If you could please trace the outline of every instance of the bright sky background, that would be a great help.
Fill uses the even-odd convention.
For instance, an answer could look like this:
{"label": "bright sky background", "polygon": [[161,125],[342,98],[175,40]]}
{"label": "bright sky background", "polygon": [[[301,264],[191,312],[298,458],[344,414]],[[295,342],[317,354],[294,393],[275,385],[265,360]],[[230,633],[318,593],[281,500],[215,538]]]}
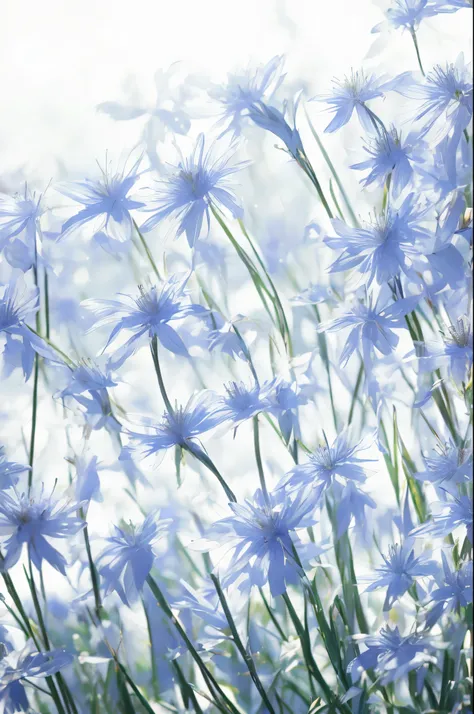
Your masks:
{"label": "bright sky background", "polygon": [[[240,0],[238,4],[225,0],[134,0],[52,0],[3,0],[0,30],[0,83],[3,101],[0,116],[1,179],[11,184],[21,183],[23,173],[31,180],[48,181],[58,176],[57,160],[70,171],[87,170],[107,149],[112,153],[128,150],[140,134],[136,122],[115,123],[95,110],[96,105],[102,101],[123,99],[122,82],[133,75],[141,89],[153,102],[153,74],[157,70],[182,59],[188,72],[201,73],[217,80],[233,69],[255,62],[265,62],[276,54],[286,53],[288,76],[293,82],[306,81],[314,93],[325,91],[332,76],[345,73],[359,66],[371,44],[370,29],[383,18],[380,8],[371,0]],[[461,21],[467,10],[452,16],[444,15],[424,23],[420,31],[420,44],[425,63],[444,58],[454,60],[460,47],[471,46],[470,22]],[[382,55],[370,60],[370,66],[391,71],[416,68],[410,37],[406,34],[395,37]],[[442,30],[442,49],[435,30]],[[399,66],[408,59],[414,60],[412,66]]]}

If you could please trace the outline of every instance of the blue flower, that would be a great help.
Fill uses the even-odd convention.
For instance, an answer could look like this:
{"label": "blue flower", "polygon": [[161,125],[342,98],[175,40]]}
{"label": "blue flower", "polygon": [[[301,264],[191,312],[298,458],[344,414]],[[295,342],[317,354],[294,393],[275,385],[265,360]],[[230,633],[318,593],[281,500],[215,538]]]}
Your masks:
{"label": "blue flower", "polygon": [[468,375],[473,363],[473,335],[468,315],[463,315],[457,319],[456,324],[450,324],[442,334],[443,343],[429,341],[417,344],[417,351],[419,363],[419,367],[422,372],[431,371],[447,366],[450,374],[457,384],[467,383]]}
{"label": "blue flower", "polygon": [[37,287],[28,288],[23,279],[12,280],[6,285],[0,285],[0,291],[3,287],[3,294],[0,300],[0,335],[2,331],[6,336],[6,342],[3,355],[7,363],[11,360],[15,366],[19,357],[26,381],[31,374],[34,362],[34,353],[36,352],[49,359],[57,360],[57,355],[46,344],[42,339],[29,329],[26,323],[39,309],[39,291]]}
{"label": "blue flower", "polygon": [[256,383],[249,387],[242,382],[232,382],[225,386],[227,395],[221,398],[221,412],[223,419],[229,419],[237,425],[259,414],[260,412],[269,410],[270,404],[265,387],[261,387]]}
{"label": "blue flower", "polygon": [[115,323],[104,350],[108,347],[122,330],[134,333],[130,337],[114,356],[111,362],[116,369],[139,348],[138,340],[146,333],[150,339],[157,337],[162,346],[174,353],[186,356],[188,354],[186,346],[176,331],[169,323],[191,315],[202,316],[207,312],[204,307],[186,302],[185,287],[188,277],[181,279],[177,276],[173,276],[159,286],[139,287],[140,294],[136,299],[126,294],[119,300],[86,300],[82,304],[96,315],[98,319],[92,329]]}
{"label": "blue flower", "polygon": [[377,503],[366,493],[359,488],[353,481],[348,480],[342,489],[337,483],[337,488],[333,489],[336,496],[335,501],[337,505],[335,520],[337,527],[336,537],[339,538],[347,531],[353,518],[355,522],[355,526],[358,531],[363,533],[366,531],[367,519],[366,508],[376,509]]}
{"label": "blue flower", "polygon": [[144,206],[143,202],[136,201],[129,197],[130,192],[140,175],[138,172],[141,156],[126,173],[125,167],[122,172],[109,175],[106,169],[101,180],[93,180],[87,179],[83,181],[56,185],[56,190],[84,206],[78,213],[67,220],[62,226],[61,239],[87,224],[91,224],[93,232],[95,237],[103,235],[113,243],[123,244],[131,241],[134,229],[133,220],[130,211]]}
{"label": "blue flower", "polygon": [[68,368],[68,384],[59,392],[54,396],[60,400],[68,396],[76,396],[87,392],[91,393],[108,389],[117,385],[116,379],[112,374],[109,368],[103,369],[96,363],[90,359],[80,361],[77,365]]}
{"label": "blue flower", "polygon": [[358,302],[350,312],[318,326],[318,330],[324,332],[334,332],[348,327],[352,328],[340,357],[340,365],[345,366],[356,349],[360,349],[367,371],[371,369],[374,356],[374,349],[384,355],[389,355],[395,350],[400,339],[392,330],[397,329],[406,329],[405,316],[414,310],[419,300],[419,296],[410,297],[399,300],[391,304],[379,296],[374,304],[373,298],[369,297],[368,305]]}
{"label": "blue flower", "polygon": [[219,320],[220,326],[214,329],[209,331],[208,338],[210,351],[219,351],[230,356],[234,359],[238,357],[242,359],[246,359],[241,338],[236,333],[234,329],[234,323],[242,316],[238,316],[232,320],[224,322],[220,316],[213,311],[212,318],[214,321]]}
{"label": "blue flower", "polygon": [[12,651],[0,660],[0,708],[3,714],[12,714],[23,711],[30,711],[30,706],[21,680],[29,678],[49,677],[70,664],[74,661],[74,656],[63,649],[57,649],[44,652],[34,651],[32,643],[29,641],[21,652]]}
{"label": "blue flower", "polygon": [[158,456],[152,459],[152,464],[157,465],[167,449],[177,445],[189,450],[194,453],[202,453],[203,449],[198,439],[200,435],[212,429],[224,420],[220,403],[211,391],[205,390],[192,396],[184,407],[175,407],[172,413],[166,412],[161,423],[156,426],[147,422],[147,433],[128,430],[124,431],[129,437],[130,441],[121,458],[128,458],[135,454],[141,459]]}
{"label": "blue flower", "polygon": [[346,428],[335,438],[331,446],[327,443],[323,446],[319,446],[310,456],[308,462],[295,466],[289,473],[284,476],[279,485],[290,491],[307,486],[317,489],[318,497],[337,480],[345,485],[346,480],[353,480],[362,483],[367,479],[365,464],[375,461],[360,454],[369,448],[373,441],[373,437],[360,439],[357,443],[351,443],[349,432]]}
{"label": "blue flower", "polygon": [[17,463],[8,461],[5,452],[5,448],[2,444],[0,447],[0,491],[9,489],[16,485],[19,479],[19,474],[29,471],[31,467]]}
{"label": "blue flower", "polygon": [[473,600],[473,588],[472,584],[473,576],[473,565],[471,560],[463,564],[459,570],[451,570],[445,553],[442,550],[443,572],[443,576],[438,578],[438,587],[432,590],[429,597],[429,602],[433,604],[426,616],[426,623],[428,627],[432,627],[442,616],[457,608],[469,606]]}
{"label": "blue flower", "polygon": [[178,220],[177,238],[184,232],[191,249],[202,234],[204,219],[207,223],[207,232],[209,234],[211,206],[221,209],[225,208],[236,218],[240,218],[244,213],[229,188],[228,176],[244,167],[245,163],[230,165],[232,149],[217,159],[213,157],[212,147],[206,153],[204,135],[200,134],[194,149],[188,158],[183,158],[166,179],[157,184],[152,204],[142,209],[153,214],[141,227],[141,232],[148,232],[164,219],[173,216]]}
{"label": "blue flower", "polygon": [[228,564],[219,568],[219,575],[223,587],[227,588],[238,580],[240,590],[254,587],[262,587],[268,582],[273,597],[283,594],[288,584],[296,583],[301,575],[301,569],[295,560],[293,546],[297,549],[299,540],[294,532],[297,529],[307,527],[315,523],[314,513],[315,505],[314,498],[300,492],[293,498],[281,491],[269,495],[268,503],[259,488],[255,493],[253,501],[246,500],[245,505],[229,503],[233,515],[215,523],[207,534],[207,538],[215,541],[220,545],[227,544],[230,557]]}
{"label": "blue flower", "polygon": [[462,132],[470,123],[473,112],[473,86],[469,71],[464,62],[464,57],[461,52],[455,64],[437,65],[427,75],[423,82],[410,92],[412,94],[423,102],[415,117],[415,121],[423,121],[423,135],[437,129],[435,138],[438,143],[447,135],[451,133],[457,145]]}
{"label": "blue flower", "polygon": [[424,162],[424,143],[416,133],[409,134],[403,141],[401,135],[393,126],[389,131],[384,130],[375,137],[369,140],[364,149],[370,158],[351,166],[352,169],[363,171],[370,169],[369,173],[361,182],[364,188],[373,184],[384,187],[390,175],[392,196],[396,199],[412,180],[414,175],[413,164]]}
{"label": "blue flower", "polygon": [[298,161],[301,161],[304,156],[304,151],[301,139],[295,123],[295,119],[298,101],[289,109],[290,120],[293,125],[292,127],[284,117],[289,106],[285,103],[281,111],[260,101],[253,104],[249,110],[249,117],[257,126],[270,132],[282,140],[291,156]]}
{"label": "blue flower", "polygon": [[440,442],[437,447],[437,452],[434,456],[430,458],[426,456],[423,459],[426,470],[414,474],[415,478],[421,481],[427,481],[435,485],[456,495],[457,491],[457,485],[461,483],[466,483],[472,473],[472,452],[465,448],[460,448],[451,441],[444,444]]}
{"label": "blue flower", "polygon": [[363,671],[374,670],[380,677],[380,683],[384,685],[406,677],[410,671],[417,670],[427,664],[436,662],[436,658],[431,654],[434,648],[430,639],[423,633],[415,632],[407,636],[402,636],[396,626],[393,630],[388,626],[382,628],[378,635],[366,635],[360,638],[367,649],[349,663],[347,670],[354,682],[359,680]]}
{"label": "blue flower", "polygon": [[[434,0],[392,0],[392,6],[386,12],[387,19],[387,24],[395,29],[407,29],[414,32],[424,18],[434,16],[439,12],[439,8]],[[386,24],[383,22],[373,28],[372,33],[381,31]]]}
{"label": "blue flower", "polygon": [[25,494],[20,495],[3,493],[0,503],[0,533],[4,554],[1,569],[7,570],[17,563],[23,551],[23,545],[27,546],[28,554],[37,569],[41,570],[43,560],[47,561],[50,565],[65,576],[67,560],[50,544],[49,539],[66,539],[84,528],[85,522],[76,515],[80,505],[76,503],[71,504],[53,500],[52,496],[48,498],[41,494],[37,500]]}
{"label": "blue flower", "polygon": [[304,391],[299,388],[296,382],[290,382],[278,377],[265,385],[265,396],[269,403],[267,411],[277,417],[280,430],[287,444],[292,434],[296,438],[300,437],[298,417],[298,408],[308,402],[308,398]]}
{"label": "blue flower", "polygon": [[219,123],[225,126],[222,135],[229,130],[236,136],[240,135],[242,122],[248,116],[249,108],[259,102],[269,101],[283,80],[282,67],[284,60],[282,56],[275,56],[265,65],[255,68],[251,68],[240,74],[229,75],[227,84],[222,86],[216,86],[209,91],[209,95],[222,106],[222,115]]}
{"label": "blue flower", "polygon": [[97,564],[102,581],[105,595],[113,591],[117,592],[124,604],[129,605],[136,602],[154,563],[155,557],[154,547],[158,540],[164,535],[171,519],[159,520],[159,513],[150,513],[140,525],[129,524],[122,527],[114,526],[114,535],[106,539],[109,544],[98,558]]}
{"label": "blue flower", "polygon": [[[435,510],[432,514],[431,519],[412,530],[411,535],[415,537],[423,537],[430,535],[436,538],[444,538],[452,534],[457,528],[462,527],[466,529],[467,538],[473,544],[473,523],[472,500],[469,496],[461,496],[448,503],[442,502],[432,504]],[[439,512],[435,511],[439,508]]]}
{"label": "blue flower", "polygon": [[419,221],[426,211],[414,205],[414,194],[409,194],[398,209],[390,208],[381,215],[375,217],[374,221],[360,228],[355,228],[336,218],[332,224],[337,237],[327,237],[324,242],[333,250],[343,250],[341,254],[329,268],[330,272],[340,272],[356,267],[365,278],[369,288],[375,283],[381,286],[402,272],[408,275],[413,273],[413,259],[416,254],[415,243],[417,239],[421,241],[427,237],[426,231],[420,226]]}
{"label": "blue flower", "polygon": [[406,72],[390,80],[385,77],[376,77],[373,73],[368,74],[363,69],[356,71],[352,70],[349,77],[345,76],[343,80],[333,80],[334,89],[331,94],[312,98],[330,105],[328,111],[334,112],[334,117],[324,131],[330,133],[337,131],[350,120],[355,109],[361,123],[367,131],[374,132],[374,117],[366,105],[367,102],[379,97],[384,97],[387,92],[395,90],[403,86],[412,73]]}
{"label": "blue flower", "polygon": [[75,497],[77,501],[87,505],[93,499],[97,501],[102,501],[103,499],[100,488],[100,480],[98,472],[101,467],[96,456],[89,453],[85,448],[82,453],[75,456],[70,462],[74,465],[76,470],[75,489]]}
{"label": "blue flower", "polygon": [[0,251],[14,238],[24,232],[27,244],[35,248],[39,227],[40,218],[43,212],[44,212],[40,205],[42,195],[36,198],[35,194],[30,192],[25,185],[25,190],[23,195],[18,194],[14,196],[0,193]]}
{"label": "blue flower", "polygon": [[218,631],[220,636],[230,628],[214,585],[210,582],[205,586],[197,590],[190,586],[187,582],[180,581],[186,591],[183,597],[173,603],[173,607],[182,610],[189,610],[203,620],[204,624]]}
{"label": "blue flower", "polygon": [[425,555],[416,557],[413,547],[414,543],[413,538],[408,538],[401,544],[390,545],[388,555],[383,555],[384,565],[376,569],[377,579],[367,587],[366,591],[370,592],[381,587],[387,587],[386,597],[384,603],[383,610],[388,611],[399,598],[403,596],[414,583],[416,578],[435,575],[437,571],[437,564]]}

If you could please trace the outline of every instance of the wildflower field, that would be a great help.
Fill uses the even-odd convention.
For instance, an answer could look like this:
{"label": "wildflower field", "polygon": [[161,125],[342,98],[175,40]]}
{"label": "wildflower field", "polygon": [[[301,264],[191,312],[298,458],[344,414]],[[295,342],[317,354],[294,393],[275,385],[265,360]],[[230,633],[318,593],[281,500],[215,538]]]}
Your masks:
{"label": "wildflower field", "polygon": [[[129,143],[121,154],[105,147],[89,174],[83,176],[58,159],[56,175],[30,178],[24,166],[0,179],[0,714],[472,714],[472,403],[473,381],[472,292],[472,46],[456,46],[442,34],[472,23],[472,0],[391,0],[378,10],[379,22],[366,37],[367,60],[326,82],[300,80],[282,53],[226,72],[220,82],[177,64],[156,69],[154,106],[140,100],[131,84],[122,99],[104,95],[96,109],[105,132],[121,127]],[[378,53],[397,46],[400,61],[387,73]],[[426,60],[422,39],[425,26],[435,35]]]}

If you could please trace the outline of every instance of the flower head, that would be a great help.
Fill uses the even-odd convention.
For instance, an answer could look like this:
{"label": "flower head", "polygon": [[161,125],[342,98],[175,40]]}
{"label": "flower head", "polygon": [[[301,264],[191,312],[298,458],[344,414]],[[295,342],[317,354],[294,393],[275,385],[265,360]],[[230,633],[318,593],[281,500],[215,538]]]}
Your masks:
{"label": "flower head", "polygon": [[392,330],[397,329],[406,329],[404,318],[407,314],[413,311],[419,301],[419,296],[410,297],[399,300],[391,304],[379,296],[375,302],[370,296],[367,306],[358,302],[351,311],[326,323],[321,323],[318,329],[323,332],[331,332],[350,327],[351,331],[348,337],[340,358],[341,365],[346,365],[353,353],[358,347],[362,355],[367,369],[371,368],[374,357],[374,349],[384,355],[390,355],[396,348],[400,339]]}
{"label": "flower head", "polygon": [[471,560],[465,563],[457,570],[451,570],[445,553],[442,550],[443,571],[442,576],[437,577],[437,583],[438,587],[432,590],[429,597],[429,603],[432,604],[427,614],[426,623],[428,627],[432,627],[439,619],[442,615],[447,614],[456,608],[469,606],[472,602],[473,598],[473,565]]}
{"label": "flower head", "polygon": [[423,121],[425,133],[437,128],[436,139],[438,143],[451,131],[457,143],[463,130],[469,125],[473,112],[473,91],[472,78],[461,54],[455,64],[437,65],[429,72],[421,85],[417,86],[414,92],[415,96],[423,102],[419,111],[415,117],[416,121]]}
{"label": "flower head", "polygon": [[396,90],[404,84],[411,73],[404,73],[390,80],[385,77],[376,77],[373,73],[368,74],[362,69],[357,71],[351,70],[350,76],[345,76],[343,80],[333,79],[333,93],[313,98],[329,104],[328,111],[334,112],[334,117],[324,131],[329,134],[336,131],[349,122],[355,109],[361,123],[367,131],[374,132],[374,126],[370,111],[367,106],[367,102],[380,97],[384,97],[386,92]]}
{"label": "flower head", "polygon": [[232,131],[235,137],[240,134],[242,122],[248,115],[250,107],[261,101],[269,101],[283,80],[282,69],[284,58],[280,56],[275,56],[265,65],[255,68],[250,68],[241,73],[229,75],[227,85],[214,87],[208,94],[222,106],[222,114],[219,123],[225,127],[223,132]]}
{"label": "flower head", "polygon": [[416,578],[430,575],[434,576],[438,570],[435,562],[428,559],[426,555],[416,557],[413,547],[413,539],[409,538],[402,545],[398,544],[389,546],[388,555],[383,555],[384,565],[376,569],[377,579],[367,588],[368,592],[381,587],[387,587],[386,597],[383,608],[385,612],[390,610],[395,602],[404,595],[414,582]]}
{"label": "flower head", "polygon": [[57,649],[44,652],[35,652],[30,640],[22,651],[12,651],[0,659],[0,710],[6,714],[30,710],[30,706],[21,680],[29,678],[49,677],[73,662],[74,657],[64,649]]}
{"label": "flower head", "polygon": [[468,315],[463,315],[457,319],[455,324],[450,324],[442,334],[443,339],[442,343],[432,341],[418,344],[417,348],[420,370],[424,372],[447,366],[450,374],[454,380],[459,385],[463,382],[467,383],[467,376],[473,364],[473,337],[470,321]]}
{"label": "flower head", "polygon": [[[423,19],[429,17],[436,15],[439,11],[437,4],[435,0],[392,0],[391,7],[387,9],[386,13],[388,25],[395,29],[407,29],[412,32],[416,30]],[[372,29],[372,32],[379,32],[386,23],[381,23]]]}
{"label": "flower head", "polygon": [[34,193],[32,194],[25,185],[25,190],[23,195],[18,194],[14,196],[0,193],[0,251],[14,238],[24,232],[26,239],[28,245],[35,246],[40,218],[43,212],[44,212],[40,205],[42,196],[36,197]]}
{"label": "flower head", "polygon": [[177,445],[196,453],[203,451],[198,438],[202,434],[212,429],[224,420],[220,403],[212,392],[205,390],[192,396],[185,407],[175,407],[172,412],[166,412],[161,423],[157,425],[147,424],[147,433],[142,433],[130,430],[126,432],[131,440],[124,451],[123,458],[127,458],[131,455],[136,455],[142,459],[153,457],[152,462],[156,465],[162,457],[167,449]]}
{"label": "flower head", "polygon": [[91,310],[98,317],[93,329],[109,324],[115,324],[106,344],[106,349],[115,339],[121,331],[132,332],[131,336],[114,356],[111,364],[117,368],[139,347],[138,340],[146,333],[151,340],[155,336],[165,348],[177,354],[187,355],[187,349],[179,335],[170,323],[191,315],[201,316],[207,311],[200,306],[187,302],[185,288],[187,277],[183,280],[177,276],[173,276],[159,286],[139,287],[139,294],[136,298],[123,294],[119,300],[87,300],[82,304]]}
{"label": "flower head", "polygon": [[144,210],[153,213],[141,227],[141,231],[148,232],[164,219],[173,216],[178,220],[177,237],[185,233],[191,249],[202,234],[204,219],[207,224],[207,232],[209,232],[211,208],[226,209],[236,218],[243,216],[242,211],[230,189],[228,177],[243,167],[243,163],[230,165],[232,153],[228,152],[218,158],[214,158],[212,148],[206,152],[204,135],[200,134],[192,154],[186,158],[182,157],[181,161],[171,172],[166,181],[160,181],[157,185],[152,203]]}
{"label": "flower head", "polygon": [[85,522],[76,515],[80,505],[76,503],[71,504],[59,501],[53,500],[52,496],[46,497],[42,494],[36,499],[24,494],[20,496],[4,493],[0,502],[0,534],[4,556],[1,566],[3,570],[7,570],[17,563],[22,553],[24,544],[26,545],[29,557],[38,570],[41,570],[43,560],[47,561],[50,565],[65,576],[67,560],[50,544],[49,539],[66,539],[84,528]]}
{"label": "flower head", "polygon": [[435,455],[431,457],[425,456],[423,460],[427,470],[415,473],[415,478],[421,481],[427,481],[456,495],[457,485],[468,480],[472,472],[472,453],[469,449],[456,446],[451,440],[445,444],[441,443],[438,444]]}
{"label": "flower head", "polygon": [[348,671],[353,681],[358,681],[363,671],[374,669],[381,678],[380,682],[384,685],[406,677],[409,671],[420,669],[423,665],[437,661],[432,654],[434,648],[431,640],[422,633],[415,632],[407,636],[401,636],[398,627],[392,628],[386,626],[380,630],[379,634],[374,636],[370,635],[364,636],[362,640],[367,649],[350,662]]}
{"label": "flower head", "polygon": [[468,496],[461,496],[448,503],[442,502],[432,504],[434,508],[430,521],[429,520],[412,530],[411,535],[415,537],[423,537],[430,535],[436,538],[444,538],[452,534],[457,528],[462,527],[466,529],[467,536],[472,545],[473,541],[473,522],[472,499]]}
{"label": "flower head", "polygon": [[64,184],[59,184],[56,188],[60,193],[83,205],[85,207],[65,222],[62,227],[61,238],[67,237],[73,231],[90,223],[96,238],[105,235],[111,246],[114,242],[120,244],[129,243],[133,235],[134,225],[130,211],[144,207],[142,202],[134,200],[128,195],[141,174],[138,172],[141,156],[127,172],[124,167],[123,171],[109,175],[108,169],[104,170],[101,180],[93,180],[87,179],[83,181]]}
{"label": "flower head", "polygon": [[281,491],[270,495],[266,501],[261,491],[257,490],[252,501],[247,500],[244,505],[233,503],[228,504],[234,514],[214,524],[207,535],[211,540],[215,540],[220,544],[227,543],[231,556],[227,565],[219,568],[222,585],[226,588],[234,582],[239,580],[239,589],[249,588],[253,586],[262,587],[268,582],[273,597],[284,593],[288,584],[296,582],[302,571],[296,561],[293,549],[299,543],[294,530],[314,524],[314,499],[300,492],[293,498]]}
{"label": "flower head", "polygon": [[391,176],[391,190],[395,200],[413,179],[413,164],[422,162],[424,158],[422,151],[423,145],[420,138],[411,133],[404,141],[398,131],[393,127],[388,131],[384,130],[379,133],[364,146],[364,150],[371,158],[353,165],[349,168],[363,171],[369,169],[369,173],[360,183],[365,187],[375,184],[383,188],[389,176]]}
{"label": "flower head", "polygon": [[375,285],[382,286],[402,272],[408,275],[413,273],[413,258],[416,253],[414,241],[426,239],[426,232],[419,226],[419,221],[424,211],[414,204],[414,194],[409,194],[398,209],[390,208],[381,215],[375,215],[374,220],[359,228],[355,228],[338,219],[333,220],[333,228],[337,237],[327,237],[324,242],[333,250],[343,250],[340,255],[329,268],[330,272],[340,272],[356,267],[367,282],[367,287]]}
{"label": "flower head", "polygon": [[17,463],[8,461],[5,452],[5,448],[2,444],[0,447],[0,491],[11,488],[17,484],[19,479],[19,474],[23,473],[30,470],[30,467]]}
{"label": "flower head", "polygon": [[155,559],[154,545],[164,534],[171,520],[159,520],[159,513],[150,513],[140,525],[129,524],[122,527],[114,526],[114,535],[106,539],[109,544],[100,555],[97,562],[104,589],[106,595],[112,591],[116,591],[124,604],[129,605],[137,600],[139,595],[142,591]]}
{"label": "flower head", "polygon": [[239,424],[257,415],[261,412],[269,410],[270,404],[265,389],[256,383],[249,387],[242,382],[232,382],[224,386],[228,394],[221,398],[222,415],[236,424]]}

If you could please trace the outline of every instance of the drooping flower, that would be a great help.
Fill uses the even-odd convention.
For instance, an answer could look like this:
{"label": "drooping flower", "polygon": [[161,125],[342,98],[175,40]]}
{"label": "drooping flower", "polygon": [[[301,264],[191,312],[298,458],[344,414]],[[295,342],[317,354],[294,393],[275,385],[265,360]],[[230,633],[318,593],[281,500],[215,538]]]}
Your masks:
{"label": "drooping flower", "polygon": [[74,656],[64,649],[58,649],[41,652],[35,651],[33,644],[30,640],[21,651],[11,651],[0,660],[0,710],[5,714],[12,714],[23,711],[30,711],[30,705],[22,681],[23,679],[49,677],[70,664],[74,661]]}
{"label": "drooping flower", "polygon": [[330,133],[337,131],[349,122],[355,109],[361,123],[366,131],[374,132],[374,119],[370,110],[367,106],[367,102],[380,97],[384,97],[387,92],[396,91],[403,86],[411,75],[407,72],[390,79],[384,76],[378,77],[372,73],[367,74],[363,69],[355,71],[351,70],[350,76],[345,76],[343,80],[334,79],[332,93],[314,97],[314,100],[324,102],[329,105],[328,110],[334,113],[334,117],[324,131]]}
{"label": "drooping flower", "polygon": [[440,11],[439,6],[435,0],[392,0],[391,5],[386,12],[387,21],[377,24],[372,30],[372,33],[383,31],[386,25],[395,29],[407,29],[411,32],[415,31],[418,27],[421,21],[425,18],[434,16]]}
{"label": "drooping flower", "polygon": [[[249,118],[258,126],[263,129],[268,131],[282,140],[290,154],[295,160],[300,161],[304,155],[304,150],[300,135],[296,127],[296,114],[298,103],[298,99],[292,104],[285,103],[282,111],[274,107],[261,102],[254,103],[249,110]],[[289,117],[289,123],[284,115],[288,113]]]}
{"label": "drooping flower", "polygon": [[138,598],[143,589],[146,580],[153,566],[155,558],[154,546],[165,533],[172,519],[159,520],[159,512],[153,512],[148,515],[140,525],[128,524],[119,527],[114,525],[114,535],[106,539],[108,544],[97,560],[97,565],[103,585],[105,596],[113,591],[117,592],[125,606],[133,604]]}
{"label": "drooping flower", "polygon": [[387,587],[386,596],[383,607],[384,611],[390,610],[395,602],[406,593],[415,582],[417,578],[436,575],[438,565],[426,555],[415,556],[413,538],[408,538],[401,544],[396,544],[389,546],[388,554],[382,556],[385,564],[375,570],[378,576],[365,590],[369,592],[381,587]]}
{"label": "drooping flower", "polygon": [[175,354],[188,355],[187,348],[175,329],[169,323],[182,319],[188,316],[203,316],[207,311],[203,307],[188,302],[185,287],[189,276],[182,278],[176,275],[171,277],[160,286],[140,287],[140,295],[136,298],[125,294],[118,300],[85,300],[82,304],[98,317],[93,329],[109,324],[115,325],[107,341],[105,349],[113,342],[122,330],[133,334],[118,351],[114,356],[112,361],[115,368],[119,367],[124,361],[138,349],[140,338],[146,334],[150,340],[156,336],[161,345]]}
{"label": "drooping flower", "polygon": [[364,161],[354,164],[350,168],[361,171],[369,170],[368,175],[361,180],[361,184],[365,187],[375,184],[383,188],[389,177],[391,177],[390,187],[394,198],[397,199],[402,192],[412,181],[414,174],[414,165],[424,162],[424,144],[417,134],[411,133],[405,138],[392,126],[389,131],[384,130],[371,139],[363,148],[370,157]]}
{"label": "drooping flower", "polygon": [[292,434],[295,438],[299,438],[300,434],[299,427],[298,408],[308,402],[308,398],[305,392],[298,385],[295,381],[289,382],[279,377],[277,377],[265,385],[265,394],[269,404],[267,411],[277,417],[280,430],[287,444]]}
{"label": "drooping flower", "polygon": [[203,232],[203,222],[207,222],[207,234],[210,229],[211,206],[220,210],[227,209],[234,218],[242,218],[243,212],[230,189],[228,177],[244,167],[245,163],[231,164],[233,148],[216,159],[213,155],[213,146],[206,151],[204,135],[200,134],[192,153],[187,158],[181,157],[180,163],[171,170],[166,180],[157,183],[154,194],[154,199],[143,210],[152,214],[140,228],[142,232],[148,232],[165,218],[174,217],[178,222],[176,238],[185,233],[189,245],[192,249]]}
{"label": "drooping flower", "polygon": [[341,366],[345,366],[357,348],[363,357],[367,370],[371,369],[375,352],[385,355],[391,354],[397,347],[400,338],[392,330],[397,329],[406,329],[405,316],[414,310],[419,301],[419,296],[404,298],[390,304],[380,295],[374,303],[373,297],[369,297],[367,306],[360,302],[356,304],[350,312],[318,326],[318,330],[322,332],[332,332],[349,327],[352,328],[340,357]]}
{"label": "drooping flower", "polygon": [[224,421],[221,406],[215,395],[208,389],[191,396],[185,407],[175,407],[172,412],[166,412],[161,423],[157,425],[152,424],[149,419],[145,424],[147,432],[141,432],[130,430],[125,431],[130,440],[128,446],[124,451],[123,458],[128,458],[132,455],[136,455],[140,459],[152,458],[152,464],[157,465],[167,449],[177,445],[195,453],[202,453],[203,448],[200,444],[198,437]]}
{"label": "drooping flower", "polygon": [[386,626],[381,629],[378,635],[364,635],[360,639],[367,649],[351,661],[348,667],[348,672],[351,676],[353,682],[359,681],[363,671],[374,670],[380,678],[380,683],[384,685],[406,677],[411,670],[418,670],[426,664],[435,663],[436,659],[433,655],[434,646],[430,638],[420,632],[415,632],[405,636],[400,635],[398,627],[392,628]]}
{"label": "drooping flower", "polygon": [[374,283],[381,286],[401,273],[411,275],[413,271],[413,259],[416,255],[415,240],[423,241],[428,235],[419,222],[426,210],[415,205],[414,194],[409,194],[398,208],[390,208],[381,215],[375,216],[374,220],[359,228],[355,228],[338,219],[333,220],[333,228],[337,237],[327,236],[324,241],[332,250],[342,250],[341,254],[329,268],[330,272],[340,272],[356,267],[367,282],[367,286],[371,287]]}
{"label": "drooping flower", "polygon": [[85,179],[84,181],[56,185],[57,191],[83,205],[85,207],[65,222],[62,227],[61,238],[65,238],[74,231],[90,223],[95,239],[105,236],[108,240],[108,246],[113,248],[113,244],[125,244],[130,242],[133,234],[134,226],[131,211],[144,207],[143,202],[132,199],[129,194],[140,175],[139,170],[141,156],[131,167],[127,172],[125,167],[121,172],[109,175],[107,167],[102,173],[102,179],[98,180]]}
{"label": "drooping flower", "polygon": [[19,474],[29,471],[31,467],[14,462],[8,461],[5,451],[5,447],[1,444],[0,449],[0,491],[11,488],[17,484],[19,479]]}
{"label": "drooping flower", "polygon": [[25,545],[32,562],[39,571],[44,560],[65,576],[67,563],[66,558],[50,544],[49,539],[66,539],[84,528],[85,522],[76,515],[81,504],[54,500],[52,495],[46,498],[42,492],[37,499],[26,494],[21,495],[4,493],[0,502],[0,535],[2,547],[4,554],[1,564],[1,570],[7,570],[17,563]]}
{"label": "drooping flower", "polygon": [[[281,491],[269,495],[267,501],[259,488],[252,501],[246,500],[245,505],[228,503],[234,515],[216,522],[207,534],[208,539],[220,545],[225,544],[230,560],[225,566],[219,563],[218,570],[222,585],[225,589],[238,580],[240,590],[269,584],[271,593],[275,597],[284,593],[288,584],[297,582],[301,574],[301,568],[296,561],[293,548],[298,551],[299,540],[294,531],[315,524],[314,512],[315,508],[314,498],[299,492],[293,497]],[[318,555],[315,549],[313,555]]]}

